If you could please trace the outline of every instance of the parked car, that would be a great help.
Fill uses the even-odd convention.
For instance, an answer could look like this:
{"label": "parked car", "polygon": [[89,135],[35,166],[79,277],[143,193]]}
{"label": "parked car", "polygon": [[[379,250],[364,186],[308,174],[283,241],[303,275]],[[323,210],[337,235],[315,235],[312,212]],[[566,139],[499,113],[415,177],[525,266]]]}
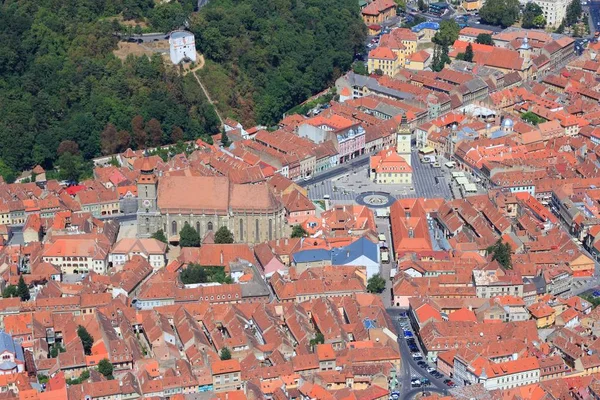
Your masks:
{"label": "parked car", "polygon": [[407,330],[405,330],[404,333],[404,337],[407,338],[412,338],[413,336],[412,332],[411,332]]}
{"label": "parked car", "polygon": [[423,386],[427,386],[431,385],[431,381],[427,378],[423,378],[422,377],[421,382]]}
{"label": "parked car", "polygon": [[418,353],[416,353],[412,355],[413,359],[417,357],[421,357],[422,355],[420,352]]}
{"label": "parked car", "polygon": [[412,358],[416,361],[420,361],[423,360],[423,357],[419,356],[418,357],[414,357]]}

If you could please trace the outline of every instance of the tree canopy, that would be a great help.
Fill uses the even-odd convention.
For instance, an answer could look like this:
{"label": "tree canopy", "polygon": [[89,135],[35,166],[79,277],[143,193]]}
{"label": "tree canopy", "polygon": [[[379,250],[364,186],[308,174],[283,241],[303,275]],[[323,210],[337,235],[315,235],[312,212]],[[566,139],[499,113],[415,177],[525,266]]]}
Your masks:
{"label": "tree canopy", "polygon": [[491,34],[481,33],[480,35],[479,33],[476,39],[476,43],[480,44],[489,45],[494,45],[494,42],[492,37]]}
{"label": "tree canopy", "polygon": [[505,27],[513,25],[519,18],[520,11],[519,10],[519,0],[487,0],[479,12],[480,17],[482,22],[487,24]]}
{"label": "tree canopy", "polygon": [[442,20],[440,23],[440,27],[432,39],[432,42],[441,46],[449,46],[453,44],[457,40],[459,36],[460,28],[457,22],[453,20]]}
{"label": "tree canopy", "polygon": [[464,54],[464,61],[472,62],[474,57],[474,55],[473,48],[471,43],[469,43],[466,48],[466,50]]}
{"label": "tree canopy", "polygon": [[381,277],[381,275],[380,274],[376,274],[369,278],[367,286],[367,291],[371,293],[381,293],[385,290],[386,284],[385,279]]}
{"label": "tree canopy", "polygon": [[214,241],[217,244],[230,244],[234,242],[234,240],[233,233],[225,226],[221,226],[217,231],[215,234]]}
{"label": "tree canopy", "polygon": [[508,269],[512,269],[512,265],[511,256],[512,252],[511,247],[509,243],[504,243],[500,238],[495,244],[491,246],[487,249],[487,253],[492,255],[492,261],[497,261],[503,268]]}
{"label": "tree canopy", "polygon": [[151,237],[164,243],[168,244],[168,240],[163,230],[161,229],[160,229],[154,233]]}
{"label": "tree canopy", "polygon": [[230,360],[231,358],[231,354],[230,350],[226,347],[223,347],[220,352],[220,359],[223,360]]}
{"label": "tree canopy", "polygon": [[567,7],[566,12],[565,18],[565,22],[567,26],[572,26],[578,21],[581,16],[582,12],[582,6],[580,0],[572,0]]}
{"label": "tree canopy", "polygon": [[86,328],[80,325],[79,324],[77,331],[77,333],[82,342],[85,354],[87,355],[91,355],[91,349],[93,345],[94,341],[93,337],[90,335]]}
{"label": "tree canopy", "polygon": [[[537,28],[543,28],[545,25],[545,20],[543,16],[543,12],[540,6],[530,1],[525,7],[522,18],[522,27],[526,29]],[[541,21],[540,17],[541,15]]]}
{"label": "tree canopy", "polygon": [[111,362],[108,359],[104,358],[98,364],[98,372],[99,372],[105,377],[110,380],[114,379],[113,378],[113,366]]}
{"label": "tree canopy", "polygon": [[193,227],[186,223],[183,227],[180,232],[180,238],[179,245],[182,247],[200,247],[200,238],[199,234]]}
{"label": "tree canopy", "polygon": [[2,297],[5,298],[17,297],[18,295],[18,287],[15,285],[7,285],[2,292]]}
{"label": "tree canopy", "polygon": [[18,295],[21,299],[21,301],[26,301],[30,299],[30,294],[28,286],[25,282],[23,277],[22,274],[19,278],[17,289],[17,293]]}
{"label": "tree canopy", "polygon": [[297,224],[293,226],[291,236],[293,238],[297,238],[306,237],[308,234],[304,228],[299,224]]}
{"label": "tree canopy", "polygon": [[198,72],[218,106],[225,114],[236,118],[243,123],[257,123],[271,125],[279,121],[283,113],[318,92],[329,86],[342,74],[350,68],[354,55],[364,50],[366,28],[361,19],[358,3],[354,0],[275,0],[266,2],[262,0],[212,0],[190,19],[190,28],[196,35],[196,45],[208,60],[206,66]]}
{"label": "tree canopy", "polygon": [[[174,68],[167,67],[158,54],[150,58],[129,56],[126,60],[119,60],[112,52],[118,47],[115,32],[123,31],[122,26],[110,20],[120,13],[125,19],[148,15],[153,22],[164,7],[173,8],[183,7],[187,14],[194,3],[190,0],[157,5],[156,11],[153,0],[89,0],[67,1],[43,0],[23,0],[0,2],[0,94],[2,113],[0,120],[0,174],[5,177],[38,164],[47,170],[55,165],[60,155],[58,151],[64,141],[77,146],[77,152],[70,151],[70,159],[61,160],[61,164],[76,165],[82,161],[99,155],[103,149],[120,150],[129,145],[140,147],[146,144],[132,139],[131,120],[138,115],[145,121],[155,120],[159,122],[163,131],[168,132],[175,126],[180,127],[188,140],[218,132],[219,119],[192,75],[181,76]],[[64,169],[69,178],[81,178],[80,167],[70,172]],[[170,140],[167,136],[160,138],[161,144]],[[101,141],[101,132],[107,131]]]}
{"label": "tree canopy", "polygon": [[221,283],[231,283],[233,282],[230,276],[225,273],[224,267],[218,266],[209,266],[207,267],[192,263],[186,268],[181,271],[180,276],[181,282],[184,284],[193,284],[214,282]]}
{"label": "tree canopy", "polygon": [[545,119],[530,111],[524,112],[526,113],[521,114],[521,119],[533,125],[537,125],[540,123],[545,122]]}

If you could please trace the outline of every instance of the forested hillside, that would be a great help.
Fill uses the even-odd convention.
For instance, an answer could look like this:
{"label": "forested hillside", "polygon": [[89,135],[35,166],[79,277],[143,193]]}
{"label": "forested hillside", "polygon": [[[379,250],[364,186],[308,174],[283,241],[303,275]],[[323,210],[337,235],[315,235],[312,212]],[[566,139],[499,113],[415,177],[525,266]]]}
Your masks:
{"label": "forested hillside", "polygon": [[170,142],[183,137],[190,139],[218,131],[218,118],[191,76],[182,77],[164,65],[158,56],[150,60],[146,57],[129,58],[123,62],[111,54],[118,44],[113,32],[124,28],[112,18],[116,15],[125,19],[147,17],[150,22],[164,29],[180,22],[169,19],[173,15],[180,19],[183,12],[187,16],[193,2],[188,0],[154,8],[154,0],[4,0],[0,5],[0,174],[6,176],[37,164],[49,169],[63,152],[78,153],[84,159],[132,146],[136,148]]}
{"label": "forested hillside", "polygon": [[284,112],[331,84],[341,74],[350,68],[355,52],[364,49],[365,27],[361,20],[357,0],[211,0],[208,5],[191,19],[191,28],[196,35],[197,48],[210,60],[201,72],[204,82],[221,110],[248,123],[256,122],[266,124],[276,123]]}

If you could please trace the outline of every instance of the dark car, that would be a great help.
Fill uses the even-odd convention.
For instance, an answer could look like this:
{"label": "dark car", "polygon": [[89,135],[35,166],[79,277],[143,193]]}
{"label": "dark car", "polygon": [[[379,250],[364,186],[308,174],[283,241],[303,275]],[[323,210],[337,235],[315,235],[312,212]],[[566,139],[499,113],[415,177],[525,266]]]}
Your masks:
{"label": "dark car", "polygon": [[443,377],[443,374],[439,373],[441,372],[436,371],[435,370],[433,374],[437,379],[438,377],[438,379]]}
{"label": "dark car", "polygon": [[431,385],[431,383],[429,379],[427,378],[423,378],[422,377],[421,382],[423,386],[427,386]]}
{"label": "dark car", "polygon": [[414,357],[413,360],[418,361],[424,360],[423,359],[423,357],[417,356],[419,357]]}

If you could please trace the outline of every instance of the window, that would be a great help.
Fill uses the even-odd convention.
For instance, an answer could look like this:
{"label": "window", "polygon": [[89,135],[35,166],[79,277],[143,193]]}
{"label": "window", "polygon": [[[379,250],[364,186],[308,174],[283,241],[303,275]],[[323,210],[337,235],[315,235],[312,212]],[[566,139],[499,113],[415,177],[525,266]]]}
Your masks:
{"label": "window", "polygon": [[259,242],[259,221],[257,218],[255,221],[255,242]]}
{"label": "window", "polygon": [[244,226],[243,223],[243,219],[240,219],[239,222],[239,236],[240,242],[243,242],[244,238],[243,231]]}
{"label": "window", "polygon": [[269,240],[273,240],[272,239],[273,222],[272,219],[269,219]]}
{"label": "window", "polygon": [[171,233],[172,235],[176,235],[178,233],[177,228],[177,223],[176,221],[172,221]]}
{"label": "window", "polygon": [[196,222],[196,230],[200,236],[200,222]]}
{"label": "window", "polygon": [[213,224],[212,222],[208,222],[207,226],[207,230],[210,231],[214,230],[213,229]]}

